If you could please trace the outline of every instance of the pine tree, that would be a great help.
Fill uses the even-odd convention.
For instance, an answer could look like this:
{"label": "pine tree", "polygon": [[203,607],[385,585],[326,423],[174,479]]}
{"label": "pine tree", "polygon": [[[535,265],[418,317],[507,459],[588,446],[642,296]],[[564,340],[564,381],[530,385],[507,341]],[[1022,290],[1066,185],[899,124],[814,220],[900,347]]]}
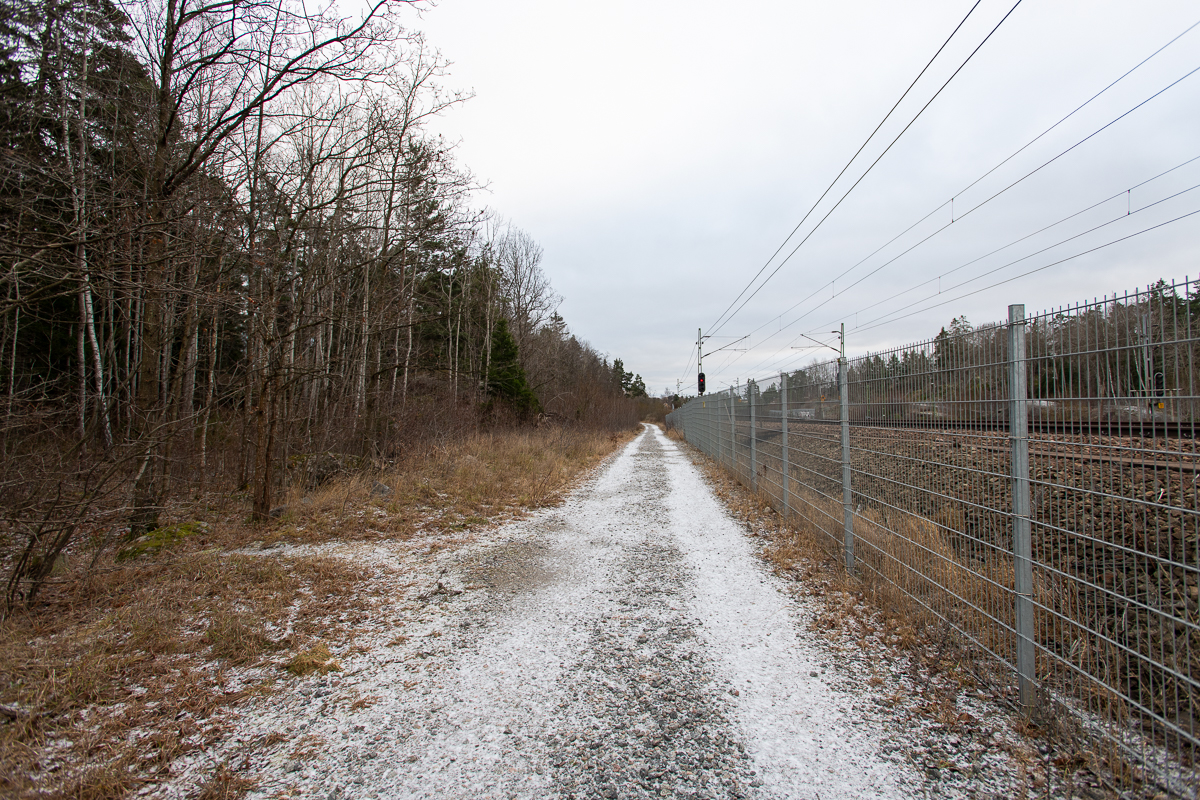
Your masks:
{"label": "pine tree", "polygon": [[523,418],[541,411],[540,403],[528,385],[526,375],[518,360],[518,347],[510,331],[506,320],[501,319],[493,332],[491,342],[491,362],[487,378],[488,392],[490,396],[508,403]]}
{"label": "pine tree", "polygon": [[618,358],[613,360],[612,371],[613,383],[624,391],[627,387],[627,383],[631,375],[625,372],[622,360]]}

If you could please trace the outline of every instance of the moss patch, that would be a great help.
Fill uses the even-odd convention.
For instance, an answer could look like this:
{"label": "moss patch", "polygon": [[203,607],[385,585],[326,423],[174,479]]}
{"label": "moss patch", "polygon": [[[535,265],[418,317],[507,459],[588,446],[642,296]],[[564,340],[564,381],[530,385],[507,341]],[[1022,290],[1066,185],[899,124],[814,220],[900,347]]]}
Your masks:
{"label": "moss patch", "polygon": [[204,533],[208,531],[209,527],[208,523],[191,521],[158,528],[140,537],[117,552],[116,559],[117,563],[134,559],[147,554],[152,555],[190,536]]}

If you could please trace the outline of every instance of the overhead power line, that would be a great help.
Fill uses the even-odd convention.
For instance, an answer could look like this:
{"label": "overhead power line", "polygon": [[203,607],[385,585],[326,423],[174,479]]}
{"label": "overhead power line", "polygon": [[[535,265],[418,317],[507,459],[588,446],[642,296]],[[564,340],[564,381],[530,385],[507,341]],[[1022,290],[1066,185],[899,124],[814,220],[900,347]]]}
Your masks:
{"label": "overhead power line", "polygon": [[750,281],[747,285],[709,328],[714,331],[725,316],[783,249],[866,147],[929,68],[978,7],[983,0],[978,0],[967,13],[914,79],[876,127],[866,139],[812,206]]}
{"label": "overhead power line", "polygon": [[[1200,208],[1185,214],[1072,255],[989,285],[919,309],[898,317],[893,317],[894,312],[862,326],[857,326],[855,330],[864,331],[885,325],[974,295],[1084,256],[1191,217],[1200,214]],[[959,285],[965,285],[976,279]],[[918,304],[914,302],[909,308]]]}
{"label": "overhead power line", "polygon": [[[992,256],[1027,239],[1044,232],[1060,224],[1128,194],[1128,193],[1195,161],[1200,160],[1200,156],[1196,156],[1133,186],[1112,195],[1083,209],[1009,243],[916,285],[897,294],[863,307],[854,310],[854,314],[859,314],[938,281],[985,258]],[[1109,224],[1164,202],[1188,191],[1194,190],[1198,186],[1193,186],[1188,189],[1126,213],[1105,224]]]}
{"label": "overhead power line", "polygon": [[[758,332],[772,322],[809,301],[844,278],[864,263],[895,242],[969,190],[1076,114],[1200,25],[1198,20],[1176,35],[1057,121],[1048,127],[931,211],[837,276],[772,319],[753,330],[751,334]],[[1139,108],[1175,86],[1198,70],[1194,69],[1171,83],[1050,159],[955,218],[958,222],[1013,188]],[[863,277],[869,277],[918,246],[945,230],[950,225],[944,225],[916,244]],[[804,313],[789,325],[799,321],[829,302],[832,297]],[[861,278],[843,289],[842,294],[862,282]]]}
{"label": "overhead power line", "polygon": [[[892,323],[981,293],[1098,251],[1200,214],[1200,208],[1132,233],[1037,267],[1022,273],[921,308],[915,307],[937,295],[914,302],[860,326],[856,326],[853,330],[860,331],[872,330]],[[948,292],[976,281],[1052,248],[1052,246],[1036,253],[1002,266],[950,288]],[[1139,209],[1144,210],[1190,191],[1200,188],[1199,184],[1188,189]],[[757,372],[772,359],[768,359],[751,372]],[[895,316],[905,310],[910,313]],[[1089,232],[1100,229],[1101,225]],[[1127,215],[1123,215],[1118,219],[1124,219]]]}
{"label": "overhead power line", "polygon": [[[929,310],[954,303],[971,296],[985,292],[1084,256],[1200,214],[1200,208],[1174,218],[1055,261],[1040,266],[1023,273],[933,304],[914,310],[903,316],[857,327],[854,330],[864,331],[884,326],[900,319],[911,317]],[[785,369],[798,358],[780,365],[780,369]]]}
{"label": "overhead power line", "polygon": [[[1005,250],[1114,200],[1135,189],[1142,187],[1200,159],[1200,156],[1194,156],[1132,186],[1108,196],[1084,208],[957,266],[910,288],[869,305],[856,309],[848,313],[856,315],[898,298],[922,287],[941,280],[971,265]],[[943,291],[949,291],[1021,262],[1056,247],[1159,205],[1200,187],[1199,183],[1188,188],[1124,213],[1088,230],[1061,240],[1049,246]],[[757,366],[756,370],[771,362],[799,340],[794,338]],[[779,329],[773,336],[793,326],[830,301],[825,301]],[[928,297],[905,306],[884,317],[901,312],[928,299]],[[856,325],[852,330],[861,331],[864,327]]]}
{"label": "overhead power line", "polygon": [[1018,0],[1012,7],[975,48],[884,150],[824,216],[813,227],[793,249],[740,305],[719,325],[713,327],[714,332],[740,311],[779,271],[811,237],[882,159],[941,93],[966,66],[1023,1]]}
{"label": "overhead power line", "polygon": [[[954,221],[959,221],[1026,180],[1030,177],[1077,148],[1100,133],[1144,106],[1151,101],[1200,71],[1200,66],[1189,71],[1153,94],[1135,105],[1049,159],[1023,175],[1019,178],[960,215]],[[1190,26],[1183,32],[1164,45],[1121,76],[1076,109],[1017,150],[1014,154],[1005,159],[982,176],[971,183],[967,188],[974,186],[981,180],[1000,166],[1025,149],[1079,110],[1113,86],[1120,80],[1130,74],[1139,66],[1144,64],[1167,47],[1188,32],[1200,25],[1200,20]],[[853,266],[839,274],[830,282],[805,297],[777,316],[752,331],[751,335],[766,327],[770,323],[802,305],[815,297],[826,288],[847,275],[858,266],[877,253],[926,220],[938,210],[945,207],[950,201],[946,201],[917,221],[879,248]],[[947,223],[937,229],[915,244],[844,288],[842,294],[878,272],[895,261],[936,236],[951,226],[952,223]],[[786,325],[781,325],[778,331],[769,336],[768,340],[783,331],[799,322],[826,305],[839,295],[835,294],[809,309]],[[1194,161],[1198,157],[1194,157],[1136,185],[1118,193],[1118,196],[1148,183]],[[920,284],[900,294],[904,294],[924,284]],[[1068,217],[1048,227],[1058,224],[1072,217]],[[858,309],[855,313],[860,313],[863,309]],[[972,261],[957,268],[969,265]],[[873,304],[878,305],[886,300]],[[966,189],[957,193],[962,194]],[[1006,247],[1016,243],[1012,242]],[[1077,212],[1074,216],[1081,212]]]}
{"label": "overhead power line", "polygon": [[[1114,87],[1178,41],[1200,25],[1200,19],[1190,25],[1161,46],[1124,72],[1075,108],[1027,142],[1008,156],[996,164],[978,177],[953,196],[955,198],[965,193],[974,187],[997,170],[1006,164],[1068,120]],[[1104,130],[1135,111],[1149,102],[1180,83],[1200,69],[1198,68],[1190,71],[1152,95],[1126,111],[1103,126],[1077,142],[1068,148],[1024,175],[1020,178],[987,198],[983,201],[965,212],[955,217],[955,221],[959,221],[968,215],[978,210],[982,207],[1038,172],[1095,136]],[[844,278],[858,267],[898,240],[942,209],[953,201],[947,200],[899,233],[852,266],[841,273],[836,277],[831,282],[807,297],[803,299],[781,314],[777,317],[759,326],[751,331],[751,335],[758,332],[777,320],[781,323],[779,330],[771,334],[768,338],[772,338],[780,332],[800,321],[812,313],[832,300],[832,298],[823,302],[806,312],[798,318],[787,325],[782,325],[782,320],[783,316],[792,310],[802,305],[809,300],[816,296],[825,288]],[[901,293],[901,295],[918,289],[922,286],[940,280],[950,274],[962,269],[987,257],[1003,250],[1066,221],[1096,207],[1112,200],[1119,196],[1142,186],[1190,163],[1200,157],[1197,156],[1173,167],[1151,178],[1145,180],[1127,190],[1121,192],[1084,209],[1060,220],[1012,242],[975,259],[946,272],[936,278],[932,278]],[[900,101],[896,103],[877,127],[868,138],[843,169],[818,200],[792,232],[788,236],[763,267],[759,271],[743,291],[739,295],[730,306],[718,319],[718,321],[725,318],[726,314],[737,302],[753,284],[756,279],[761,275],[763,271],[778,254],[799,229],[800,227],[820,202],[824,198],[861,152],[865,146],[878,131],[882,125],[891,115],[894,112]],[[870,277],[899,258],[908,253],[945,229],[948,225],[940,227],[940,228],[914,245],[898,255],[890,259],[882,265],[876,268],[869,273],[848,286],[837,296],[858,285],[865,279]],[[853,313],[858,314],[867,309],[875,307],[891,300],[895,300],[898,296],[894,295],[884,300],[857,310]],[[745,353],[740,353],[734,354],[729,354],[734,357],[721,366],[722,370],[731,363],[736,363]],[[951,35],[946,41],[948,43],[962,26],[962,25],[971,14],[969,11],[968,14],[959,24]],[[931,64],[946,46],[945,42],[929,63]],[[916,80],[914,81],[901,97],[902,101],[915,84]],[[770,276],[766,280],[770,280],[783,264],[782,262]],[[1016,7],[1014,6],[1000,23],[1003,23]],[[918,76],[918,80],[928,68],[928,63]],[[736,314],[747,303],[743,302],[734,313]],[[789,260],[800,245],[796,245],[798,246],[788,256]],[[856,326],[855,330],[864,330],[864,328]],[[761,285],[755,291],[755,295],[762,287]],[[878,327],[884,323],[882,322],[872,327]],[[853,185],[850,190],[845,194],[849,195],[849,191],[853,191]],[[976,8],[973,6],[971,10],[973,12]],[[865,174],[858,179],[861,181]],[[767,361],[774,360],[774,356]],[[996,32],[994,27],[992,33]],[[877,158],[875,163],[879,163]],[[843,195],[843,200],[847,195]],[[752,298],[747,298],[747,302]],[[808,233],[811,237],[812,232]],[[983,42],[981,42],[980,47],[982,46]],[[999,24],[995,27],[999,28]],[[827,212],[826,218],[829,216]],[[799,244],[803,245],[803,241]],[[727,318],[724,322],[728,322]],[[988,41],[985,38],[984,42]],[[902,130],[901,135],[904,135]],[[762,284],[765,285],[766,281]]]}

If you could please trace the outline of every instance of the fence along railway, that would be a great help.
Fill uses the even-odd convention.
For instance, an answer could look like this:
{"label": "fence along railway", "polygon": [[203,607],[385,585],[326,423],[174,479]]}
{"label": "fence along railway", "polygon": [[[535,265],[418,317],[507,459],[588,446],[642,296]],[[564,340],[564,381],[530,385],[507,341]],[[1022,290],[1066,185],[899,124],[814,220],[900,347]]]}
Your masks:
{"label": "fence along railway", "polygon": [[1195,441],[1200,412],[1200,286],[1187,280],[1026,317],[1022,306],[1011,306],[1009,323],[972,328],[960,320],[932,340],[876,354],[821,363],[696,398],[666,420],[785,515],[822,532],[855,573],[891,592],[901,593],[954,631],[980,655],[979,668],[1010,689],[1030,713],[1088,740],[1119,776],[1192,798],[1200,789],[1200,461]]}

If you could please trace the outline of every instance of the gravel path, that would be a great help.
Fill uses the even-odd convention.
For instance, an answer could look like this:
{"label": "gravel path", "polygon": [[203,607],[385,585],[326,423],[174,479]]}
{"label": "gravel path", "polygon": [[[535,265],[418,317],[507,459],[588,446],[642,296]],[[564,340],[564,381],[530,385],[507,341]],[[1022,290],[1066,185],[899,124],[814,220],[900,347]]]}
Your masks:
{"label": "gravel path", "polygon": [[832,654],[809,628],[814,612],[764,567],[744,529],[731,519],[687,457],[656,428],[650,426],[561,506],[495,530],[483,542],[391,566],[442,581],[443,590],[405,599],[398,589],[392,614],[341,657],[345,672],[312,678],[246,712],[220,758],[238,758],[237,742],[249,753],[242,767],[259,781],[251,797],[400,798],[620,797],[893,798],[920,796],[989,796],[932,785],[896,742],[914,738],[888,715],[852,664]]}

